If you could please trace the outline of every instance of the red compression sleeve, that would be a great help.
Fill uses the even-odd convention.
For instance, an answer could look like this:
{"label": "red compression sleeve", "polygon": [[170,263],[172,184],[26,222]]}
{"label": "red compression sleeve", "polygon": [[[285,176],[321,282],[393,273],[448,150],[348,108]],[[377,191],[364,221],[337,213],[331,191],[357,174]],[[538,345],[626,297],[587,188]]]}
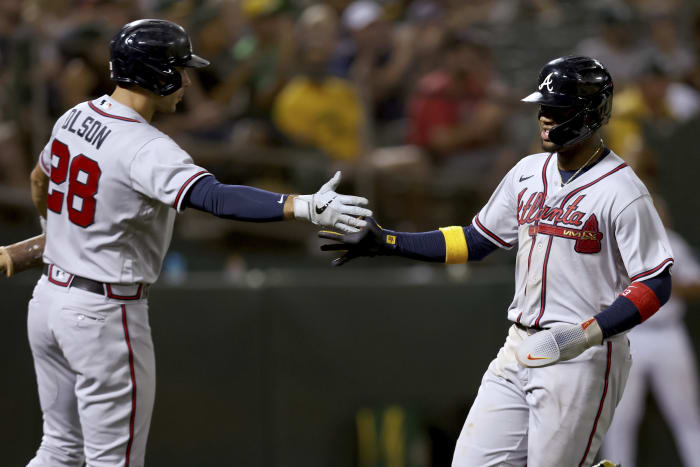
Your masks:
{"label": "red compression sleeve", "polygon": [[631,301],[635,305],[641,316],[641,322],[643,322],[655,313],[661,306],[659,299],[654,291],[645,284],[641,282],[633,282],[623,291],[621,295]]}

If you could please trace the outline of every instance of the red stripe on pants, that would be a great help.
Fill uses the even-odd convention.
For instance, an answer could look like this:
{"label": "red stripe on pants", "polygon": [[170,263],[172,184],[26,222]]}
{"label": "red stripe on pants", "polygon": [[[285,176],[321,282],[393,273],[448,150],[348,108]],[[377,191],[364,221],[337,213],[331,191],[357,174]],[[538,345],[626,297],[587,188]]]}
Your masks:
{"label": "red stripe on pants", "polygon": [[132,385],[132,403],[129,427],[129,439],[127,445],[125,467],[129,467],[130,463],[130,456],[134,435],[134,425],[136,405],[136,386],[134,365],[133,358],[133,353],[129,335],[126,310],[126,305],[122,305],[122,319],[125,338],[129,354],[129,360],[130,374]]}
{"label": "red stripe on pants", "polygon": [[608,388],[609,376],[611,365],[612,342],[607,342],[607,362],[605,376],[605,382],[602,396],[594,423],[593,428],[589,437],[588,443],[583,457],[580,462],[579,467],[583,465],[589,453],[590,448],[596,431],[598,422],[601,415],[604,403]]}

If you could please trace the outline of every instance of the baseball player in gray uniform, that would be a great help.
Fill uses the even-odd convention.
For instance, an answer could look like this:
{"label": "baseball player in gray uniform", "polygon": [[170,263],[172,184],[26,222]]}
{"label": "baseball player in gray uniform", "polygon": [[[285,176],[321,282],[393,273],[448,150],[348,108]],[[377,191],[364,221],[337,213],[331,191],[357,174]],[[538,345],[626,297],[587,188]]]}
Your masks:
{"label": "baseball player in gray uniform", "polygon": [[43,253],[44,273],[37,284],[29,304],[28,329],[44,423],[42,442],[29,467],[143,466],[155,390],[154,353],[148,319],[148,287],[156,281],[170,241],[176,213],[189,207],[232,219],[259,222],[300,219],[352,233],[366,224],[355,216],[371,215],[365,198],[339,195],[334,191],[341,177],[339,172],[314,195],[295,196],[268,192],[251,187],[220,184],[208,171],[200,167],[174,141],[149,124],[155,112],[173,112],[190,82],[185,68],[206,66],[208,62],[193,53],[187,31],[172,22],[146,19],[126,24],[110,43],[111,78],[118,84],[113,94],[76,105],[59,118],[32,174],[32,194],[38,209],[46,218],[46,244]]}
{"label": "baseball player in gray uniform", "polygon": [[358,233],[320,232],[320,236],[337,242],[322,246],[324,250],[345,250],[334,262],[338,265],[359,256],[396,255],[427,261],[454,263],[478,260],[496,249],[517,247],[514,299],[508,310],[509,330],[505,343],[483,376],[481,386],[457,442],[453,459],[454,467],[515,466],[558,467],[591,465],[620,400],[631,363],[628,341],[624,333],[656,312],[670,295],[672,255],[667,236],[644,185],[622,159],[605,147],[598,130],[608,121],[612,106],[613,80],[604,66],[589,57],[569,56],[550,61],[540,72],[537,90],[522,100],[539,104],[540,135],[544,152],[525,157],[513,167],[469,226],[445,227],[431,232],[409,233],[383,229],[372,220]]}

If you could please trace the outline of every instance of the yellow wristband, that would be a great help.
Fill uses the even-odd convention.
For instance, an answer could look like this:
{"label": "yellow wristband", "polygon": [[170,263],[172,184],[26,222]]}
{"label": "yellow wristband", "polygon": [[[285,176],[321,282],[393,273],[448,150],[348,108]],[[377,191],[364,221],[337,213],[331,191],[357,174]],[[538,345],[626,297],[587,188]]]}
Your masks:
{"label": "yellow wristband", "polygon": [[452,226],[448,227],[443,227],[439,229],[444,236],[446,248],[445,257],[445,263],[452,264],[459,264],[466,263],[468,256],[468,248],[463,228],[460,226]]}

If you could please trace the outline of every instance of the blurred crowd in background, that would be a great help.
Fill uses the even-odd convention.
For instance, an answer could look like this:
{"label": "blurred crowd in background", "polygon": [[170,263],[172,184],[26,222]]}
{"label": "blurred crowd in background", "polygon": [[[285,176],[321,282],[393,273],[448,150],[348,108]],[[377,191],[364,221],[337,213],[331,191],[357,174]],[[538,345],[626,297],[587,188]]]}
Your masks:
{"label": "blurred crowd in background", "polygon": [[[223,182],[247,184],[280,192],[311,192],[339,168],[345,173],[342,190],[368,196],[379,221],[393,229],[422,230],[442,225],[468,224],[505,172],[521,157],[539,150],[535,107],[518,102],[535,88],[540,67],[554,57],[577,52],[597,58],[610,69],[615,82],[614,115],[604,137],[607,145],[624,157],[654,190],[661,156],[646,143],[649,138],[670,138],[676,128],[696,119],[700,105],[700,12],[692,1],[676,0],[364,0],[2,0],[0,12],[0,226],[37,224],[28,193],[28,176],[56,118],[73,105],[112,91],[108,67],[110,37],[126,22],[147,16],[172,20],[189,30],[196,53],[212,61],[210,67],[189,71],[193,82],[177,114],[157,116],[155,123]],[[271,231],[193,214],[184,215],[175,237],[220,240],[245,237],[248,228],[259,234]]]}
{"label": "blurred crowd in background", "polygon": [[[414,231],[469,224],[507,170],[521,157],[541,151],[535,107],[519,101],[535,89],[540,68],[551,59],[566,54],[583,54],[599,59],[611,72],[615,85],[613,116],[603,135],[605,144],[629,162],[654,194],[668,224],[673,216],[678,230],[696,250],[700,245],[699,198],[695,191],[698,163],[697,136],[700,129],[700,3],[688,0],[49,0],[1,0],[0,5],[0,244],[18,241],[40,228],[29,193],[29,174],[50,135],[53,122],[74,104],[112,92],[114,85],[109,79],[109,39],[128,21],[150,17],[172,20],[189,30],[196,53],[212,62],[208,68],[188,70],[192,83],[177,114],[156,116],[154,123],[224,183],[251,185],[283,193],[312,193],[339,168],[345,174],[339,191],[367,196],[378,220],[387,228]],[[178,283],[192,270],[210,270],[255,288],[265,281],[264,273],[252,266],[277,266],[289,256],[295,268],[318,246],[311,226],[286,222],[282,228],[220,220],[202,213],[188,212],[177,221],[173,247],[164,265],[164,280]],[[375,465],[375,433],[391,433],[396,420],[409,416],[392,406],[383,412],[359,411],[357,416],[359,465]],[[512,261],[507,255],[492,255],[489,260]],[[463,279],[465,269],[448,269]],[[447,447],[433,450],[452,454],[450,442]]]}

